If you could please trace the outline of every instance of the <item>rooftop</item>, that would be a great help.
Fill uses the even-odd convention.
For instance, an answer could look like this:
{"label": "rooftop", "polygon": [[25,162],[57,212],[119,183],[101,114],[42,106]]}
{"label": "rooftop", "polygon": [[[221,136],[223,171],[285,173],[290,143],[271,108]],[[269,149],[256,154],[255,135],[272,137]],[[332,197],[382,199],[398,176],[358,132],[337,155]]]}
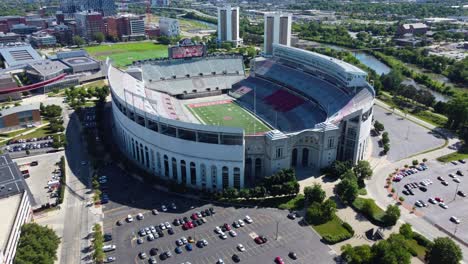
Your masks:
{"label": "rooftop", "polygon": [[38,110],[40,106],[39,103],[35,103],[31,104],[23,105],[7,108],[0,111],[0,117],[6,116],[15,113],[17,113],[25,111]]}
{"label": "rooftop", "polygon": [[43,61],[36,61],[28,64],[28,66],[39,74],[43,76],[47,76],[54,73],[61,72],[68,68],[69,67],[59,61],[41,60]]}
{"label": "rooftop", "polygon": [[11,45],[0,45],[0,55],[5,61],[7,66],[15,66],[30,63],[38,60],[42,60],[42,58],[37,51],[33,49],[30,45],[22,43]]}
{"label": "rooftop", "polygon": [[10,236],[11,230],[17,215],[17,211],[21,202],[22,194],[17,194],[0,200],[0,210],[2,213],[2,221],[0,221],[0,250],[3,252]]}
{"label": "rooftop", "polygon": [[16,163],[12,161],[12,160],[8,154],[0,155],[0,199],[2,199],[14,195],[21,193],[25,190],[29,190],[21,173],[18,168]]}

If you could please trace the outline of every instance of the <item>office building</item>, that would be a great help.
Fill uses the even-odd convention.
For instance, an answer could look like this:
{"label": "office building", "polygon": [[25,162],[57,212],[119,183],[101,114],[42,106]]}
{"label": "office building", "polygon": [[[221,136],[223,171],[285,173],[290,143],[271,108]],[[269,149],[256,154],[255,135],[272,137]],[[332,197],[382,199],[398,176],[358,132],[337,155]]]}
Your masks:
{"label": "office building", "polygon": [[0,155],[0,209],[2,213],[2,220],[0,226],[0,263],[5,264],[12,264],[14,260],[19,239],[21,226],[27,222],[31,221],[32,217],[31,203],[34,203],[27,185],[16,163],[12,161],[8,154]]}
{"label": "office building", "polygon": [[170,5],[170,0],[152,0],[151,3],[152,7],[166,7]]}
{"label": "office building", "polygon": [[273,49],[273,44],[281,44],[287,46],[291,46],[291,31],[292,15],[287,13],[275,12],[271,13],[266,13],[264,17],[264,55],[272,55]]}
{"label": "office building", "polygon": [[25,24],[26,22],[25,18],[20,16],[2,16],[4,17],[0,17],[0,32],[5,32],[3,33],[10,32],[13,25],[20,24]]}
{"label": "office building", "polygon": [[5,44],[10,43],[21,42],[21,36],[15,33],[4,33],[0,31],[0,44]]}
{"label": "office building", "polygon": [[41,31],[42,32],[37,32],[32,34],[29,38],[31,44],[36,48],[53,47],[57,44],[57,40],[55,36],[53,35],[48,34],[47,32]]}
{"label": "office building", "polygon": [[116,14],[116,5],[114,0],[61,0],[61,10],[66,16],[71,17],[74,13],[82,11],[95,11],[99,12],[104,16],[111,16]]}
{"label": "office building", "polygon": [[75,17],[77,25],[78,34],[82,37],[88,40],[94,40],[96,33],[101,33],[105,34],[105,29],[103,17],[101,13],[93,11],[84,11],[82,12],[75,13]]}
{"label": "office building", "polygon": [[168,18],[166,17],[162,17],[159,21],[159,25],[161,34],[169,37],[178,36],[180,33],[179,23],[177,19]]}
{"label": "office building", "polygon": [[240,44],[241,40],[239,36],[239,7],[232,7],[229,5],[222,7],[218,8],[218,39],[217,37],[218,42],[232,42],[236,46]]}
{"label": "office building", "polygon": [[140,16],[126,14],[126,15],[115,16],[106,18],[107,24],[107,35],[117,39],[125,41],[128,40],[137,40],[145,38],[145,26],[144,17]]}
{"label": "office building", "polygon": [[67,45],[72,45],[73,43],[73,33],[69,26],[62,24],[55,26],[54,29],[53,35],[54,35],[57,41],[57,43],[59,43],[66,46]]}

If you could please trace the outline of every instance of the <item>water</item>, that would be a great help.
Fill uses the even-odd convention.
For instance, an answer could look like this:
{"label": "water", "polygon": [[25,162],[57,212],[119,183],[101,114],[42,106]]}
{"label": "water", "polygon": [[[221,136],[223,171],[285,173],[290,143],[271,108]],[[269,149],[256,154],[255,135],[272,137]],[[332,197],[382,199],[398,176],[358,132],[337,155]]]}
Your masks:
{"label": "water", "polygon": [[[390,67],[380,61],[374,56],[361,51],[351,51],[351,52],[361,63],[374,70],[378,75],[387,74],[391,71]],[[417,84],[414,80],[410,79],[404,82],[408,85],[413,85],[416,89],[421,90],[419,89],[425,90],[429,92],[434,96],[436,101],[446,102],[450,100],[450,97],[432,90],[424,86]],[[329,44],[320,44],[323,46],[328,47],[332,49],[339,50],[345,50],[349,51],[351,50],[347,48]]]}

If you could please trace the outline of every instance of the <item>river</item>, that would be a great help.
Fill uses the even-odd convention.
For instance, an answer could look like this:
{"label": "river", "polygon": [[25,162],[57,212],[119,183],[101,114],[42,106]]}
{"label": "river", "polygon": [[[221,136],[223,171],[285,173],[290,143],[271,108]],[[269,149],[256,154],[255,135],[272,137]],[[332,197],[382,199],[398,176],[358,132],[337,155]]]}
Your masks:
{"label": "river", "polygon": [[[378,75],[385,74],[389,73],[392,69],[377,59],[376,57],[367,53],[360,51],[352,51],[348,48],[329,44],[320,43],[321,46],[328,47],[332,49],[339,50],[343,50],[350,51],[361,63],[374,70]],[[409,79],[404,83],[412,85],[417,89],[421,89],[425,90],[429,92],[434,96],[436,101],[446,102],[450,100],[450,97],[432,90],[424,86],[417,84],[413,79]]]}

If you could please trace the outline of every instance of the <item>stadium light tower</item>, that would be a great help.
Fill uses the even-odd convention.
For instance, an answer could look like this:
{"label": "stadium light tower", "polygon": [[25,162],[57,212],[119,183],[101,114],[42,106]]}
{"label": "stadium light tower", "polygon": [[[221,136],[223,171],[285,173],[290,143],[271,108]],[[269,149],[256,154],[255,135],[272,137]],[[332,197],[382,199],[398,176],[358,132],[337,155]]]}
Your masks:
{"label": "stadium light tower", "polygon": [[152,17],[151,10],[151,0],[145,0],[146,6],[146,14],[147,24],[149,25],[151,22],[151,15]]}

